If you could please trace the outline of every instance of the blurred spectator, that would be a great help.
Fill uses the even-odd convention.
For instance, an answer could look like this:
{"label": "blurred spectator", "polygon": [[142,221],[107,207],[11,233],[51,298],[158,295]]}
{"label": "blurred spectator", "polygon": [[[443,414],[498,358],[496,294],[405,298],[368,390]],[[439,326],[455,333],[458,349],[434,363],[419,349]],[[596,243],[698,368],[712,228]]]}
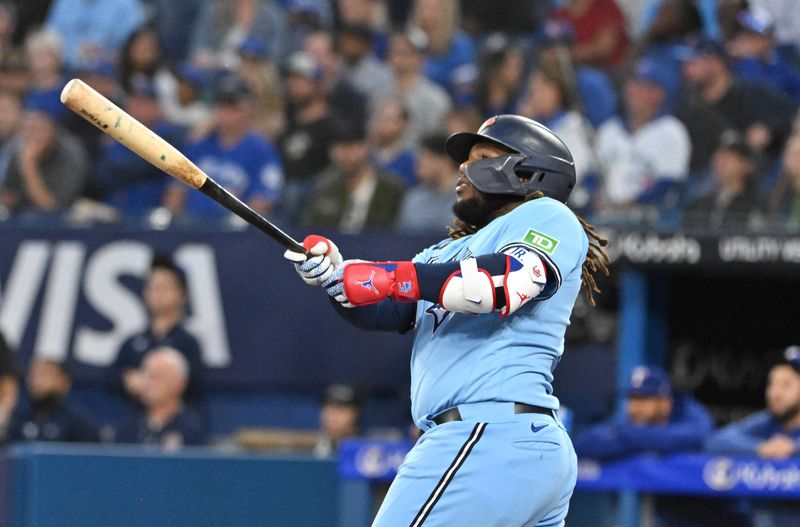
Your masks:
{"label": "blurred spectator", "polygon": [[384,60],[388,49],[388,33],[387,28],[389,24],[386,1],[382,0],[336,0],[337,12],[341,25],[362,25],[370,29],[372,34],[372,50],[377,57]]}
{"label": "blurred spectator", "polygon": [[607,120],[616,115],[618,102],[617,94],[615,89],[606,73],[600,69],[580,64],[574,63],[569,52],[569,48],[574,40],[574,31],[567,23],[551,20],[546,23],[542,30],[539,52],[539,63],[545,66],[559,70],[567,83],[568,91],[573,94],[578,108],[594,127],[598,127]]}
{"label": "blurred spectator", "polygon": [[[328,100],[330,111],[340,117],[366,123],[367,117],[367,97],[359,91],[344,77],[341,57],[339,56],[335,47],[333,38],[329,32],[323,31],[318,31],[309,35],[304,41],[303,50],[313,58],[319,70],[319,80]],[[289,61],[291,70],[292,57]]]}
{"label": "blurred spectator", "polygon": [[28,66],[28,86],[25,98],[36,98],[46,104],[50,114],[60,120],[69,113],[69,109],[60,102],[60,94],[65,83],[62,71],[62,42],[60,36],[52,30],[42,30],[30,34],[26,41],[25,47]]}
{"label": "blurred spectator", "polygon": [[143,360],[141,371],[142,375],[140,397],[144,407],[144,415],[124,425],[117,432],[116,441],[123,443],[134,443],[160,446],[167,450],[176,450],[186,445],[201,445],[206,443],[206,431],[200,419],[184,405],[183,396],[189,377],[189,365],[182,353],[170,347],[158,347],[150,352]]}
{"label": "blurred spectator", "polygon": [[[169,180],[163,173],[122,144],[106,136],[99,159],[93,164],[93,171],[86,194],[104,201],[124,215],[133,216],[141,216],[160,206]],[[183,137],[180,129],[165,122],[159,105],[155,88],[148,80],[142,78],[131,86],[124,107],[131,116],[179,149],[182,147]]]}
{"label": "blurred spectator", "polygon": [[287,219],[291,223],[297,222],[299,215],[311,193],[314,178],[330,165],[329,151],[336,133],[328,99],[324,88],[321,68],[312,55],[304,52],[298,52],[290,57],[286,71],[287,121],[286,128],[278,143],[284,166],[286,177],[286,186],[283,198],[283,205]]}
{"label": "blurred spectator", "polygon": [[604,175],[605,195],[609,205],[616,207],[638,204],[663,204],[666,198],[676,190],[687,176],[691,146],[686,128],[678,119],[664,110],[669,81],[653,62],[641,58],[625,81],[623,100],[625,107],[625,118],[616,118],[608,121],[598,129],[596,144],[598,157],[606,169]]}
{"label": "blurred spectator", "polygon": [[11,39],[17,28],[16,12],[13,7],[7,3],[0,3],[0,88],[23,92],[27,87],[27,61],[21,45],[22,39]]}
{"label": "blurred spectator", "polygon": [[467,131],[479,128],[481,124],[485,121],[473,107],[454,109],[447,113],[441,126],[442,131],[448,136],[458,132]]}
{"label": "blurred spectator", "polygon": [[337,48],[342,58],[343,65],[342,72],[343,77],[366,97],[374,91],[384,91],[391,83],[391,74],[389,68],[379,59],[375,55],[372,47],[373,37],[372,31],[369,27],[362,25],[345,25],[338,31],[336,39]]}
{"label": "blurred spectator", "polygon": [[8,344],[1,330],[0,333],[0,444],[7,438],[11,417],[17,405],[19,389],[18,376],[18,372],[14,352]]}
{"label": "blurred spectator", "polygon": [[237,65],[237,52],[242,43],[249,37],[254,37],[263,42],[267,43],[276,55],[280,56],[285,42],[286,15],[277,2],[269,0],[207,0],[203,5],[193,31],[191,49],[192,63],[202,68],[234,69]]}
{"label": "blurred spectator", "polygon": [[455,182],[457,175],[457,168],[451,157],[447,154],[445,147],[446,136],[437,134],[423,138],[419,146],[416,167],[416,172],[419,183],[407,191],[403,200],[396,225],[397,229],[404,232],[436,232],[451,224],[454,218],[452,208],[455,202]]}
{"label": "blurred spectator", "polygon": [[341,441],[348,438],[360,436],[360,421],[362,410],[362,402],[353,387],[335,383],[327,388],[322,401],[319,418],[322,437],[313,450],[314,454],[319,457],[328,457],[335,453]]}
{"label": "blurred spectator", "polygon": [[145,22],[145,10],[140,0],[105,0],[101,2],[94,0],[54,0],[46,24],[48,28],[60,33],[64,43],[64,61],[69,68],[76,69],[84,64],[113,59],[116,53],[133,32]]}
{"label": "blurred spectator", "polygon": [[765,396],[766,400],[766,409],[737,422],[732,423],[713,434],[706,443],[707,450],[716,454],[739,455],[756,455],[760,458],[782,460],[798,454],[798,443],[800,439],[800,348],[794,345],[786,350],[784,359],[775,364],[769,371]]}
{"label": "blurred spectator", "polygon": [[[703,35],[709,38],[721,38],[721,32],[717,12],[719,0],[649,0],[644,7],[640,20],[633,20],[629,14],[628,19],[631,25],[637,26],[642,34],[639,38],[645,38],[649,34],[652,38],[654,29],[657,35],[663,35],[666,28],[670,34],[669,28],[676,30],[683,36],[687,36],[693,30],[702,31]],[[673,4],[667,7],[666,4]]]}
{"label": "blurred spectator", "polygon": [[682,64],[682,53],[685,40],[688,36],[698,34],[702,26],[699,8],[693,0],[658,0],[654,16],[641,39],[636,44],[632,54],[637,57],[645,57],[654,62],[656,66],[672,79],[668,95],[668,104],[671,109],[679,94]]}
{"label": "blurred spectator", "polygon": [[552,130],[567,146],[572,154],[575,165],[578,186],[580,186],[587,175],[598,172],[590,142],[590,138],[594,133],[589,123],[585,121],[582,115],[575,110],[575,101],[560,70],[554,68],[548,64],[544,64],[531,74],[527,88],[516,110],[519,114],[540,122]]}
{"label": "blurred spectator", "polygon": [[147,327],[142,332],[132,335],[123,342],[117,355],[114,366],[118,373],[124,392],[138,404],[144,385],[144,373],[141,366],[145,357],[154,349],[166,347],[176,350],[184,356],[187,362],[189,379],[187,397],[196,406],[202,406],[203,391],[202,382],[203,366],[198,341],[183,327],[187,301],[187,286],[185,273],[170,258],[163,256],[156,256],[153,260],[152,266],[144,284],[143,297],[150,318]]}
{"label": "blurred spectator", "polygon": [[239,47],[240,64],[238,72],[250,88],[254,95],[255,105],[255,128],[262,135],[272,140],[276,139],[282,131],[285,124],[285,112],[281,81],[277,67],[271,57],[271,52],[266,44],[254,38],[249,38]]}
{"label": "blurred spectator", "polygon": [[160,101],[165,118],[171,123],[191,130],[189,135],[195,137],[199,130],[205,130],[213,120],[213,112],[211,108],[202,97],[206,82],[207,73],[187,62],[178,65],[176,69],[175,85],[166,87],[164,98]]}
{"label": "blurred spectator", "polygon": [[551,12],[553,2],[542,2],[538,0],[505,0],[501,2],[487,2],[483,0],[461,0],[462,18],[462,27],[470,34],[479,37],[497,32],[501,32],[513,38],[527,36],[534,32],[547,19]]}
{"label": "blurred spectator", "polygon": [[745,229],[751,221],[751,216],[758,204],[757,186],[753,180],[756,163],[755,154],[739,133],[734,130],[729,130],[722,134],[719,145],[712,158],[712,174],[715,184],[714,190],[707,195],[699,197],[689,203],[684,214],[684,226],[696,229],[713,230]]}
{"label": "blurred spectator", "polygon": [[13,34],[13,43],[16,47],[22,44],[30,31],[34,30],[42,26],[47,19],[53,0],[12,0],[3,3],[6,9],[15,11],[14,15],[15,23],[10,27]]}
{"label": "blurred spectator", "polygon": [[7,90],[0,90],[0,187],[8,169],[8,165],[12,151],[13,140],[20,128],[22,119],[22,103],[19,95],[15,92]]}
{"label": "blurred spectator", "polygon": [[578,455],[598,459],[612,459],[647,452],[666,454],[676,452],[699,450],[713,429],[713,421],[704,407],[690,396],[674,393],[668,375],[658,368],[650,366],[638,366],[633,370],[626,394],[627,400],[624,413],[586,430],[576,438],[575,447]]}
{"label": "blurred spectator", "polygon": [[378,170],[392,173],[401,179],[408,186],[413,186],[416,182],[414,171],[415,156],[414,150],[410,149],[406,140],[409,123],[409,114],[400,100],[390,100],[382,102],[373,115],[370,125],[370,141],[372,145],[371,157],[373,162]]}
{"label": "blurred spectator", "polygon": [[775,22],[764,13],[752,9],[747,11],[741,11],[737,18],[740,26],[726,47],[729,54],[735,61],[733,69],[737,76],[747,80],[761,83],[777,91],[782,92],[800,102],[800,70],[793,61],[795,57],[788,58],[775,48]]}
{"label": "blurred spectator", "polygon": [[592,65],[602,68],[609,68],[619,66],[625,58],[628,46],[626,22],[623,14],[614,0],[566,0],[565,6],[554,13],[555,18],[570,23],[575,29],[575,41],[571,49],[573,59],[579,63]]}
{"label": "blurred spectator", "polygon": [[49,360],[33,359],[29,366],[26,381],[28,397],[15,413],[10,432],[11,439],[17,441],[96,442],[100,440],[100,431],[93,419],[82,409],[69,399],[71,384],[71,376],[65,364]]}
{"label": "blurred spectator", "polygon": [[418,32],[396,34],[391,37],[388,58],[393,74],[393,86],[385,92],[374,92],[372,101],[374,106],[383,99],[401,99],[409,114],[409,126],[407,140],[410,145],[416,144],[423,136],[435,133],[440,130],[443,120],[450,110],[451,104],[449,97],[445,91],[422,74],[423,52],[425,45],[425,36]]}
{"label": "blurred spectator", "polygon": [[796,126],[794,131],[787,141],[783,156],[781,173],[775,187],[768,198],[768,210],[774,226],[794,232],[800,231],[800,127]]}
{"label": "blurred spectator", "polygon": [[176,65],[186,60],[189,55],[191,38],[197,19],[206,0],[182,0],[177,2],[173,0],[148,0],[153,7],[154,13],[152,17],[152,23],[158,35],[158,39],[163,47],[164,58],[169,65]]}
{"label": "blurred spectator", "polygon": [[688,56],[683,68],[683,73],[690,89],[689,95],[679,106],[677,114],[689,131],[697,156],[692,162],[693,171],[707,166],[722,131],[732,128],[743,134],[751,148],[758,152],[776,156],[790,128],[796,105],[791,99],[762,85],[735,78],[730,70],[727,56],[722,45],[714,41],[700,39],[691,41],[687,50]]}
{"label": "blurred spectator", "polygon": [[[784,460],[798,455],[800,444],[800,346],[791,346],[785,350],[784,358],[774,365],[769,371],[765,396],[766,402],[766,409],[730,424],[715,432],[706,442],[706,449],[713,454],[740,456],[757,456],[762,459],[775,460]],[[796,501],[774,502],[757,506],[764,525],[784,526],[800,525],[800,508]]]}
{"label": "blurred spectator", "polygon": [[54,116],[50,114],[50,101],[38,98],[27,100],[21,135],[12,148],[7,175],[0,188],[0,200],[14,214],[49,213],[61,211],[69,207],[80,195],[88,176],[89,162],[84,148],[76,138],[60,129]]}
{"label": "blurred spectator", "polygon": [[393,226],[402,200],[404,185],[400,180],[389,174],[378,171],[369,161],[369,149],[364,128],[360,123],[342,122],[337,126],[337,133],[331,150],[332,166],[320,175],[306,211],[306,224],[313,228],[336,228],[343,232],[355,233],[371,229],[387,229]]}
{"label": "blurred spectator", "polygon": [[495,115],[513,113],[515,105],[522,89],[525,62],[520,48],[511,44],[502,34],[493,34],[487,40],[480,58],[475,103],[478,110],[482,117],[488,118]]}
{"label": "blurred spectator", "polygon": [[330,0],[285,0],[284,3],[288,18],[287,41],[282,53],[279,57],[281,63],[292,54],[303,49],[307,38],[311,35],[317,33],[324,33],[330,36],[333,23]]}
{"label": "blurred spectator", "polygon": [[478,73],[476,61],[476,50],[470,37],[460,29],[460,9],[457,0],[415,0],[412,14],[411,23],[423,31],[427,39],[427,51],[423,69],[425,76],[445,88],[457,106],[466,106],[472,104]]}
{"label": "blurred spectator", "polygon": [[[253,95],[248,86],[240,77],[226,74],[217,84],[215,91],[215,101],[217,105],[213,130],[207,138],[187,146],[185,150],[186,155],[222,186],[262,215],[269,214],[277,204],[283,184],[283,173],[279,155],[274,146],[264,138],[253,132]],[[231,217],[229,211],[199,192],[190,191],[183,183],[174,182],[168,187],[163,204],[174,214],[184,213],[190,217],[222,218]]]}
{"label": "blurred spectator", "polygon": [[165,100],[177,81],[165,64],[162,54],[162,49],[155,31],[152,27],[144,26],[133,33],[125,43],[120,51],[118,64],[119,68],[120,86],[125,93],[130,93],[136,85],[150,83],[156,91],[159,101]]}
{"label": "blurred spectator", "polygon": [[800,10],[797,9],[797,4],[795,0],[748,0],[751,9],[767,14],[771,19],[775,21],[775,38],[778,46],[796,54],[800,52]]}

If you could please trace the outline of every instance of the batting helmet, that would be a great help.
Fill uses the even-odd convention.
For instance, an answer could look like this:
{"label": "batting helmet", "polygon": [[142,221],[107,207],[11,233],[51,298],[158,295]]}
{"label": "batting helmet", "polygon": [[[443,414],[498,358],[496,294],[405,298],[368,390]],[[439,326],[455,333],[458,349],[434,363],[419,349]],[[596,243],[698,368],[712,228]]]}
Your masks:
{"label": "batting helmet", "polygon": [[484,122],[476,133],[462,132],[451,135],[446,142],[447,152],[456,163],[460,164],[467,160],[472,146],[480,142],[493,143],[509,149],[513,153],[493,158],[476,160],[466,166],[465,176],[477,190],[489,194],[498,194],[526,196],[539,190],[547,196],[565,203],[576,183],[576,174],[572,156],[565,144],[549,129],[536,121],[516,115],[505,114],[493,117]]}

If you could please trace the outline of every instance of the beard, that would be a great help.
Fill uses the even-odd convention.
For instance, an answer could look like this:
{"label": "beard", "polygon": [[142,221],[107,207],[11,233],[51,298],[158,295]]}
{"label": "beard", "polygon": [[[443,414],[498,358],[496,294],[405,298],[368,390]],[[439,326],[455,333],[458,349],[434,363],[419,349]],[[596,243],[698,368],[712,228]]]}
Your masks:
{"label": "beard", "polygon": [[467,225],[482,228],[500,215],[500,209],[512,203],[523,200],[523,198],[516,196],[492,194],[485,194],[477,191],[477,195],[473,197],[456,201],[452,210],[456,217]]}
{"label": "beard", "polygon": [[785,410],[779,413],[774,412],[770,412],[775,420],[777,420],[780,424],[784,425],[789,422],[797,416],[800,411],[800,401]]}

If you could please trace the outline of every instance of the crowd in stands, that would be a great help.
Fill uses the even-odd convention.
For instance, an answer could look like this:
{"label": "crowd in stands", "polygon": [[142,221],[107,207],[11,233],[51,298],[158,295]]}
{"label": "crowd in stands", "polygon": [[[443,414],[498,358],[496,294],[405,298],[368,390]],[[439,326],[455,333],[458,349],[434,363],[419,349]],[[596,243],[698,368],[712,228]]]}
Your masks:
{"label": "crowd in stands", "polygon": [[0,1],[0,198],[3,219],[35,222],[55,216],[93,222],[144,221],[227,224],[231,215],[206,197],[178,184],[71,113],[58,100],[67,79],[79,76],[181,150],[217,181],[259,212],[290,226],[358,232],[368,230],[441,231],[451,219],[446,163],[436,142],[456,131],[473,130],[494,114],[514,112],[536,119],[554,130],[574,153],[579,182],[570,205],[600,222],[652,220],[655,224],[690,229],[797,229],[800,225],[800,125],[796,116],[800,99],[800,36],[792,22],[798,19],[792,0],[617,0],[509,1],[498,7],[471,0],[192,0],[111,0],[100,2],[81,0]]}

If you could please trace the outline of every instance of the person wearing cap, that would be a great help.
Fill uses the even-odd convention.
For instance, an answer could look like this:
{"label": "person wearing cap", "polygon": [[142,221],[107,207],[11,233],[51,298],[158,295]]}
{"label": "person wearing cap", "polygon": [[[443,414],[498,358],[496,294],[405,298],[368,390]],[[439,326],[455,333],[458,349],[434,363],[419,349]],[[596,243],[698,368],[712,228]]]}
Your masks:
{"label": "person wearing cap", "polygon": [[[238,76],[226,74],[217,82],[214,95],[216,106],[213,128],[208,136],[187,146],[185,150],[186,156],[222,186],[262,215],[270,214],[275,208],[279,200],[283,185],[283,167],[277,150],[271,142],[253,131],[253,94],[246,82]],[[183,183],[173,182],[165,192],[164,205],[174,214],[184,214],[189,218],[204,218],[212,220],[219,220],[232,217],[229,211],[201,193],[190,191]]]}
{"label": "person wearing cap", "polygon": [[678,106],[677,116],[687,127],[697,156],[692,161],[692,171],[698,171],[708,167],[722,132],[727,129],[736,129],[756,152],[766,154],[770,161],[776,157],[791,128],[792,118],[798,106],[791,98],[764,85],[739,78],[731,71],[730,58],[721,42],[697,37],[688,41],[684,53],[683,75],[688,91]]}
{"label": "person wearing cap", "polygon": [[54,108],[54,100],[46,95],[28,97],[24,103],[22,130],[19,140],[12,148],[5,180],[0,187],[0,201],[13,214],[50,214],[66,210],[79,198],[87,179],[89,171],[89,161],[83,145],[73,136],[60,128],[57,121],[59,112]]}
{"label": "person wearing cap", "polygon": [[627,399],[624,412],[585,430],[575,439],[575,447],[579,456],[602,460],[619,458],[649,452],[664,454],[701,449],[704,441],[713,430],[713,421],[706,409],[689,395],[674,393],[669,376],[661,369],[651,366],[637,366],[632,372],[626,393]]}
{"label": "person wearing cap", "polygon": [[358,437],[360,433],[360,421],[363,405],[361,399],[353,387],[345,384],[333,384],[326,389],[322,402],[319,415],[319,423],[322,436],[313,449],[314,454],[319,457],[328,457],[335,453],[341,441],[348,438]]}
{"label": "person wearing cap", "polygon": [[439,132],[444,121],[453,106],[450,97],[444,89],[423,75],[422,70],[427,40],[423,32],[394,33],[389,40],[388,62],[393,74],[391,86],[382,91],[375,91],[370,100],[371,107],[377,107],[381,100],[398,99],[402,100],[409,113],[409,125],[406,140],[409,144],[417,144],[422,137]]}
{"label": "person wearing cap", "polygon": [[373,49],[373,32],[368,26],[360,24],[347,24],[340,28],[336,35],[336,46],[342,59],[342,76],[366,97],[377,90],[385,90],[392,82],[390,68],[375,56]]}
{"label": "person wearing cap", "polygon": [[747,80],[761,83],[790,96],[796,101],[800,102],[800,69],[795,62],[776,49],[775,32],[775,24],[769,13],[752,7],[737,14],[738,28],[733,38],[726,43],[727,52],[735,60],[733,68],[737,76]]}
{"label": "person wearing cap", "polygon": [[141,367],[143,359],[153,350],[162,347],[168,347],[176,350],[184,356],[188,364],[189,372],[187,395],[189,401],[199,412],[203,412],[203,390],[202,385],[203,367],[199,343],[193,335],[184,326],[188,299],[187,283],[184,271],[167,256],[157,255],[153,260],[150,270],[145,280],[143,292],[143,299],[149,315],[148,326],[142,330],[128,337],[122,344],[116,356],[113,366],[124,394],[138,407],[141,394],[144,384],[144,373]]}
{"label": "person wearing cap", "polygon": [[364,124],[351,121],[340,121],[336,127],[336,134],[330,152],[332,162],[330,167],[319,176],[306,208],[305,221],[307,226],[315,228],[333,228],[352,233],[368,230],[392,228],[397,216],[405,189],[403,182],[393,175],[378,170],[369,159],[369,147]]}
{"label": "person wearing cap", "polygon": [[785,350],[783,358],[773,365],[768,374],[767,385],[765,393],[766,409],[734,422],[722,428],[709,437],[705,444],[706,450],[715,454],[738,455],[752,455],[767,459],[782,460],[796,455],[800,447],[800,346],[791,346]]}
{"label": "person wearing cap", "polygon": [[[141,216],[160,206],[169,178],[164,178],[163,173],[118,141],[105,141],[99,158],[94,165],[87,189],[87,194],[108,204],[125,216]],[[184,140],[182,130],[164,120],[154,84],[142,77],[131,83],[124,104],[125,110],[135,119],[180,150]]]}
{"label": "person wearing cap", "polygon": [[624,116],[609,120],[598,129],[596,139],[596,151],[604,169],[604,196],[610,209],[623,209],[637,205],[662,205],[672,193],[678,192],[687,175],[691,146],[686,127],[668,111],[668,94],[673,83],[678,82],[659,69],[655,63],[646,59],[640,59],[626,78],[623,96]]}
{"label": "person wearing cap", "polygon": [[452,179],[457,167],[444,148],[446,137],[439,133],[423,138],[419,146],[415,169],[416,177],[419,183],[406,192],[397,220],[396,229],[402,232],[435,232],[443,226],[451,224],[454,218],[452,211]]}
{"label": "person wearing cap", "polygon": [[684,214],[683,223],[685,227],[707,230],[729,229],[743,229],[750,224],[751,215],[758,208],[759,198],[756,183],[753,179],[757,163],[756,155],[740,134],[734,130],[728,130],[722,134],[719,145],[712,158],[712,175],[715,185],[712,191],[689,202]]}
{"label": "person wearing cap", "polygon": [[162,109],[165,119],[172,124],[188,129],[190,136],[200,137],[202,134],[195,131],[206,129],[213,120],[213,110],[203,97],[209,75],[207,71],[201,69],[188,62],[179,63],[175,70],[175,84],[167,88],[165,96],[162,100]]}
{"label": "person wearing cap", "polygon": [[315,57],[305,52],[297,52],[290,57],[286,66],[286,82],[287,118],[286,126],[277,143],[283,160],[286,177],[286,185],[283,202],[284,213],[289,223],[295,223],[299,221],[312,190],[314,178],[324,171],[330,164],[329,152],[336,133],[334,119],[322,78],[322,69]]}

